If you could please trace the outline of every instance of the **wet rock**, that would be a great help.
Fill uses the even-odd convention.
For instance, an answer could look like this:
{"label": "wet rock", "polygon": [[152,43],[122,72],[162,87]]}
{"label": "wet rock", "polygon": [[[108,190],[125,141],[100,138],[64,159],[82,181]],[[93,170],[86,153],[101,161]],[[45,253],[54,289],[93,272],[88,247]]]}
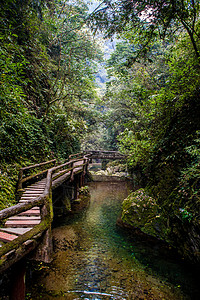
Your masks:
{"label": "wet rock", "polygon": [[[164,239],[165,237],[165,229],[163,220],[159,212],[160,209],[156,202],[153,198],[149,196],[145,193],[144,189],[140,189],[134,192],[133,192],[123,201],[122,208],[122,213],[121,220],[125,225],[135,228],[136,233],[142,232],[146,234],[151,235],[157,238]],[[117,223],[120,223],[119,219]]]}
{"label": "wet rock", "polygon": [[79,194],[79,198],[72,202],[71,207],[73,213],[78,213],[87,208],[89,204],[90,200],[90,195],[88,194]]}

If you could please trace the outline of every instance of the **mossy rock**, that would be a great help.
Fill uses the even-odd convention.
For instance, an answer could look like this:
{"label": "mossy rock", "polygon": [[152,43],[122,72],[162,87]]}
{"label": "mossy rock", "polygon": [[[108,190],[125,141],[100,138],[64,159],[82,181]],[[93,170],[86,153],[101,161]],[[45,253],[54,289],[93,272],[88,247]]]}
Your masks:
{"label": "mossy rock", "polygon": [[140,189],[134,192],[133,192],[123,201],[122,206],[122,219],[123,223],[130,225],[134,228],[140,229],[143,232],[149,235],[162,239],[164,239],[165,233],[165,228],[163,220],[160,214],[160,208],[152,197],[148,196],[144,190],[145,189]]}
{"label": "mossy rock", "polygon": [[82,211],[88,207],[90,200],[90,193],[89,195],[85,195],[81,194],[80,193],[79,198],[72,202],[71,207],[73,213],[78,213]]}

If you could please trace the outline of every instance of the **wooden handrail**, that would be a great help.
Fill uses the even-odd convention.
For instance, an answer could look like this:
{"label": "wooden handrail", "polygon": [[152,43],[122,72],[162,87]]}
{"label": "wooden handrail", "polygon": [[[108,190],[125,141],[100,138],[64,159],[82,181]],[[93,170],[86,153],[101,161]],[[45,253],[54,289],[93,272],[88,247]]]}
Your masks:
{"label": "wooden handrail", "polygon": [[17,190],[18,191],[22,190],[23,186],[23,183],[27,181],[43,174],[49,170],[47,169],[48,170],[44,170],[36,174],[23,178],[24,172],[25,171],[36,168],[47,165],[47,164],[56,163],[56,159],[51,160],[46,162],[41,162],[43,163],[36,164],[29,166],[21,168],[19,171],[18,179]]}
{"label": "wooden handrail", "polygon": [[31,200],[25,203],[19,203],[15,205],[8,208],[6,208],[0,211],[0,221],[1,221],[8,218],[20,213],[28,210],[32,208],[33,207],[37,206],[41,206],[44,202],[44,200],[42,196],[40,196],[33,200]]}
{"label": "wooden handrail", "polygon": [[123,154],[118,151],[113,151],[105,150],[107,151],[103,150],[89,150],[87,151],[88,150],[84,151],[84,153],[89,154],[100,154],[98,153],[103,154],[111,154],[123,156],[125,155]]}
{"label": "wooden handrail", "polygon": [[23,171],[28,170],[34,168],[40,167],[54,162],[55,164],[56,160],[57,159],[55,159],[45,162],[43,162],[38,164],[32,165],[25,167],[21,168]]}
{"label": "wooden handrail", "polygon": [[[29,231],[21,236],[10,242],[0,248],[0,255],[1,259],[0,264],[0,271],[4,270],[14,262],[15,262],[17,258],[26,254],[31,250],[26,248],[26,242],[30,241],[33,248],[36,246],[38,237],[44,232],[48,229],[53,219],[52,196],[52,177],[55,172],[63,168],[66,168],[55,177],[58,178],[68,172],[70,172],[70,178],[72,178],[74,174],[74,169],[82,167],[83,174],[85,173],[89,162],[89,158],[90,154],[88,154],[83,157],[78,159],[74,159],[59,166],[57,166],[41,172],[39,174],[33,175],[35,177],[47,172],[45,188],[43,194],[35,199],[28,201],[25,203],[19,203],[13,206],[0,211],[0,221],[26,211],[38,205],[41,209],[41,223],[35,226]],[[19,176],[21,180],[21,184],[26,181],[33,178],[30,176],[23,179],[23,171],[38,167],[42,165],[43,166],[49,163],[56,162],[53,160],[48,162],[34,165],[20,169]],[[9,253],[12,253],[13,250],[16,254],[16,258],[10,259]],[[77,165],[74,163],[82,161],[83,162]]]}
{"label": "wooden handrail", "polygon": [[26,177],[21,180],[22,184],[27,181],[39,176],[48,172],[48,169],[44,170],[36,174]]}
{"label": "wooden handrail", "polygon": [[[47,172],[47,179],[44,192],[42,195],[33,200],[31,200],[25,203],[19,203],[15,205],[8,208],[6,208],[0,211],[0,221],[30,209],[35,206],[39,206],[43,205],[44,201],[44,198],[50,193],[52,178],[53,173],[58,170],[68,165],[72,166],[71,167],[64,170],[55,177],[58,178],[67,172],[73,172],[74,169],[79,167],[83,167],[87,165],[88,163],[88,158],[81,158],[83,159],[79,159],[68,162],[56,167],[54,167],[48,170],[44,171]],[[73,166],[74,161],[75,162],[80,162],[78,161],[83,161],[83,163],[82,164]]]}
{"label": "wooden handrail", "polygon": [[73,157],[75,158],[81,156],[83,157],[83,152],[78,152],[80,153],[74,154],[69,155],[69,157],[70,161]]}

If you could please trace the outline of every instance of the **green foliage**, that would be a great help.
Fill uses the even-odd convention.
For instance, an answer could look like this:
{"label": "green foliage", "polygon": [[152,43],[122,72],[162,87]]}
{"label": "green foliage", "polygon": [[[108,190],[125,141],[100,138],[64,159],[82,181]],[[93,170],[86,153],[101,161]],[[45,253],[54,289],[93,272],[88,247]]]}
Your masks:
{"label": "green foliage", "polygon": [[0,210],[1,210],[10,206],[14,204],[15,204],[15,188],[12,183],[12,182],[6,175],[1,173],[0,176]]}
{"label": "green foliage", "polygon": [[87,6],[81,1],[72,3],[60,1],[5,1],[0,14],[1,29],[0,34],[1,45],[0,50],[0,83],[1,87],[0,96],[0,110],[1,118],[0,137],[1,141],[0,158],[6,162],[19,161],[23,158],[31,157],[33,161],[41,161],[53,156],[63,159],[73,152],[80,149],[80,139],[91,123],[96,123],[95,116],[90,108],[89,102],[97,99],[93,75],[96,62],[100,58],[100,54],[88,29],[84,24],[87,14]]}
{"label": "green foliage", "polygon": [[185,221],[183,220],[188,220],[190,222],[192,219],[192,214],[190,213],[185,209],[180,208],[179,211],[181,215],[182,220]]}
{"label": "green foliage", "polygon": [[90,194],[90,192],[88,186],[84,186],[79,189],[79,193],[86,196]]}
{"label": "green foliage", "polygon": [[154,42],[158,38],[174,38],[177,29],[180,33],[180,28],[185,30],[189,37],[196,57],[199,59],[199,48],[197,44],[199,39],[198,26],[198,18],[200,10],[199,1],[190,1],[186,0],[182,1],[177,0],[175,1],[167,0],[169,1],[160,1],[156,0],[150,1],[140,0],[135,2],[131,0],[126,1],[120,0],[111,0],[107,1],[103,1],[90,17],[92,27],[96,30],[104,31],[106,36],[111,36],[117,33],[125,33],[127,39],[131,40],[134,36],[135,44],[138,48],[133,58],[134,61],[138,57],[149,56],[149,50]]}
{"label": "green foliage", "polygon": [[[0,174],[0,210],[1,210],[15,204],[15,193],[16,185],[18,177],[18,173],[20,166],[20,164],[17,163],[13,164],[1,163]],[[26,164],[30,163],[30,161],[23,161],[21,165],[22,166]]]}
{"label": "green foliage", "polygon": [[63,1],[3,0],[0,13],[0,117],[1,121],[0,128],[0,149],[1,171],[0,209],[7,207],[10,203],[14,203],[14,191],[17,180],[15,167],[11,168],[15,175],[7,172],[5,165],[18,163],[18,170],[21,165],[41,162],[53,158],[61,160],[67,159],[70,154],[79,151],[81,139],[85,133],[91,131],[90,125],[95,126],[97,114],[90,103],[98,100],[94,79],[94,75],[97,62],[101,59],[101,55],[89,30],[85,24],[88,10],[86,4],[82,1],[67,2]]}
{"label": "green foliage", "polygon": [[[164,227],[160,227],[163,236],[182,249],[182,253],[192,253],[198,243],[200,218],[199,203],[199,186],[200,182],[199,163],[199,117],[200,113],[199,98],[200,74],[199,69],[199,21],[196,17],[199,12],[199,7],[195,1],[192,5],[187,7],[187,1],[182,1],[182,7],[177,7],[178,1],[173,1],[177,16],[173,11],[170,18],[161,3],[158,9],[157,22],[152,24],[150,20],[142,20],[139,16],[135,19],[139,5],[143,3],[140,13],[144,11],[147,1],[129,2],[130,8],[123,7],[124,11],[121,13],[116,5],[123,1],[114,1],[114,9],[110,16],[111,6],[102,10],[102,14],[107,17],[107,34],[114,32],[120,32],[119,38],[123,39],[118,45],[108,61],[107,66],[110,79],[104,99],[105,111],[105,121],[108,117],[107,125],[117,137],[119,150],[127,155],[127,161],[129,170],[151,196],[156,200]],[[122,215],[130,225],[132,221],[139,226],[137,218],[138,214],[130,204],[127,214]],[[185,242],[181,246],[182,232],[185,232]],[[165,6],[171,9],[172,1],[167,1]],[[103,29],[106,22],[105,18],[100,21]],[[160,18],[165,15],[166,19],[160,25]],[[131,16],[130,12],[134,4],[136,9]],[[115,14],[116,18],[111,26],[110,21]],[[176,34],[177,25],[183,29]],[[161,41],[161,35],[165,37],[165,42]],[[151,1],[152,5],[159,2]],[[155,17],[154,10],[151,16]],[[109,139],[113,141],[112,134]],[[177,20],[178,14],[181,19]],[[127,20],[124,14],[127,13]],[[165,23],[167,19],[170,23]]]}

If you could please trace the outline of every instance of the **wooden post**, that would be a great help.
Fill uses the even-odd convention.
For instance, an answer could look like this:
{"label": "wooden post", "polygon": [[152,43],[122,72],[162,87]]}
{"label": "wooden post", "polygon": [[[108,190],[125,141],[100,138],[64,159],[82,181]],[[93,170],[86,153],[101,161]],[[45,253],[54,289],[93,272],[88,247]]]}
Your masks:
{"label": "wooden post", "polygon": [[53,213],[52,194],[52,183],[50,180],[49,193],[45,198],[44,203],[44,204],[41,210],[41,220],[42,220],[48,216],[48,224],[49,228],[47,230],[44,234],[42,242],[41,242],[36,251],[35,256],[35,260],[44,261],[42,262],[48,263],[52,261],[53,247],[52,238],[51,225],[53,218]]}
{"label": "wooden post", "polygon": [[77,181],[78,180],[74,180],[74,199],[77,199],[78,197],[78,191],[79,185]]}
{"label": "wooden post", "polygon": [[18,177],[18,181],[16,195],[16,200],[18,203],[24,191],[22,187],[23,170],[24,169],[20,169],[19,172]]}
{"label": "wooden post", "polygon": [[18,181],[17,190],[21,190],[22,188],[22,183],[23,173],[23,169],[21,169],[19,170]]}
{"label": "wooden post", "polygon": [[70,181],[73,181],[74,180],[73,169],[73,162],[71,162],[71,167],[70,165],[71,169],[70,176]]}
{"label": "wooden post", "polygon": [[26,267],[25,262],[26,261],[22,260],[21,261],[17,263],[13,266],[11,284],[10,291],[10,295],[9,299],[12,300],[24,300],[25,298],[25,281]]}

